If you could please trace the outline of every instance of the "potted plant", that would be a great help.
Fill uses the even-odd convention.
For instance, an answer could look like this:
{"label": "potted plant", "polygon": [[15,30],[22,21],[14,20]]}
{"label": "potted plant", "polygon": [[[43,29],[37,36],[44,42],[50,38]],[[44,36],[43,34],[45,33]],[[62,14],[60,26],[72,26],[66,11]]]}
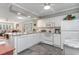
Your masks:
{"label": "potted plant", "polygon": [[76,16],[68,15],[63,19],[66,20],[72,20],[76,18]]}

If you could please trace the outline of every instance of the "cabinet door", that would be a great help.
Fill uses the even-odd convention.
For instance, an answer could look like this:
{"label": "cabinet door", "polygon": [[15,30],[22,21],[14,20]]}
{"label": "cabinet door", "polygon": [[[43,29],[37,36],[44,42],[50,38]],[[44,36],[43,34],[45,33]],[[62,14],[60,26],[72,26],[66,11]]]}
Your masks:
{"label": "cabinet door", "polygon": [[30,34],[28,35],[24,35],[17,37],[19,38],[15,40],[19,40],[17,42],[18,44],[17,45],[18,49],[17,47],[18,51],[17,49],[18,53],[24,50],[25,49],[29,48],[34,45],[40,42],[40,40],[36,39],[37,35],[35,34]]}
{"label": "cabinet door", "polygon": [[41,33],[40,38],[41,38],[41,42],[51,45],[53,45],[53,34],[51,33]]}
{"label": "cabinet door", "polygon": [[[18,36],[18,38],[16,38],[17,42],[16,46],[17,44],[17,48],[16,48],[18,52],[18,53],[22,51],[27,48],[29,44],[28,40],[28,36],[23,36],[25,35],[22,36]],[[27,41],[26,42],[26,40],[27,40]]]}
{"label": "cabinet door", "polygon": [[57,16],[59,17],[54,17],[55,28],[56,27],[60,27],[61,25],[62,19],[63,21],[63,16]]}
{"label": "cabinet door", "polygon": [[27,23],[29,24],[24,24],[24,31],[30,33],[32,33],[32,23]]}
{"label": "cabinet door", "polygon": [[62,20],[61,26],[61,30],[79,30],[79,20],[74,20],[70,21],[67,20],[63,21]]}
{"label": "cabinet door", "polygon": [[79,38],[79,32],[77,31],[62,31],[62,33],[61,34],[63,39],[70,40],[78,40]]}
{"label": "cabinet door", "polygon": [[54,46],[60,47],[61,43],[60,36],[60,34],[54,34]]}
{"label": "cabinet door", "polygon": [[51,33],[43,33],[42,36],[41,36],[43,41],[48,40],[46,41],[51,41],[52,43],[53,39],[53,34]]}
{"label": "cabinet door", "polygon": [[40,42],[42,40],[41,37],[40,33],[36,34],[35,33],[35,38],[37,42]]}
{"label": "cabinet door", "polygon": [[21,52],[23,49],[23,45],[22,47],[23,42],[22,44],[23,40],[22,37],[17,36],[15,40],[17,41],[15,45],[16,45],[16,48],[17,52]]}
{"label": "cabinet door", "polygon": [[31,39],[31,44],[34,45],[40,42],[39,34],[31,34],[30,36],[29,34],[29,39]]}

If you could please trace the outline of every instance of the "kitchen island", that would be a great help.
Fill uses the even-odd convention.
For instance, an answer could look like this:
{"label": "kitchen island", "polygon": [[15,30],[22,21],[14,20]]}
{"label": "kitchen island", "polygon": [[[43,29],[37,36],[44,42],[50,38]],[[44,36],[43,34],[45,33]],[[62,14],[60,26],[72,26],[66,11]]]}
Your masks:
{"label": "kitchen island", "polygon": [[15,54],[17,54],[24,50],[29,48],[36,44],[38,44],[41,40],[40,38],[39,40],[40,34],[41,33],[35,33],[25,34],[19,33],[13,34],[9,33],[9,38],[8,42],[11,46],[15,47],[14,55]]}

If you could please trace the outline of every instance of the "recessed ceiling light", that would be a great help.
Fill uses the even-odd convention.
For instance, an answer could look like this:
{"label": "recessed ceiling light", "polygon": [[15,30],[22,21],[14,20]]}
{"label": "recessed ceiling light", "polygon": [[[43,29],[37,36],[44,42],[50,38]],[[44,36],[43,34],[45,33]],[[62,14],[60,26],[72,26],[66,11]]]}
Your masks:
{"label": "recessed ceiling light", "polygon": [[44,8],[46,10],[48,10],[52,7],[49,5],[45,5]]}
{"label": "recessed ceiling light", "polygon": [[23,17],[19,16],[16,18],[21,19],[25,19]]}
{"label": "recessed ceiling light", "polygon": [[19,13],[18,11],[17,15],[21,15],[20,11]]}

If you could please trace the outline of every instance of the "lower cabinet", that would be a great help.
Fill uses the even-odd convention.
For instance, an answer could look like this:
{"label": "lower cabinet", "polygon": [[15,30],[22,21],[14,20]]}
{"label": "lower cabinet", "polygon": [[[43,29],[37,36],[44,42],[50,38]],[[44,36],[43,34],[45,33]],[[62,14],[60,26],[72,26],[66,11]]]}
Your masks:
{"label": "lower cabinet", "polygon": [[[22,51],[23,49],[24,51],[24,48],[28,45],[24,44],[27,43],[28,39],[26,39],[22,36],[19,37],[14,39],[17,40],[16,45],[15,43],[16,47],[16,52],[18,52],[18,53]],[[26,37],[27,37],[27,36],[26,35]],[[26,42],[26,40],[27,40],[27,41]]]}
{"label": "lower cabinet", "polygon": [[15,48],[14,54],[16,54],[28,48],[29,48],[34,45],[39,43],[41,40],[39,38],[39,34],[29,34],[27,35],[16,35],[10,36],[9,42],[8,43]]}
{"label": "lower cabinet", "polygon": [[61,47],[61,38],[60,34],[54,34],[54,46],[59,47]]}
{"label": "lower cabinet", "polygon": [[51,45],[53,45],[53,42],[51,41],[46,41],[46,40],[41,43],[43,43]]}
{"label": "lower cabinet", "polygon": [[[35,34],[37,33],[34,34],[22,35],[11,36],[9,43],[14,47],[15,47],[15,54],[16,54],[28,48],[29,48],[34,45],[39,43],[40,42],[51,45],[58,47],[61,47],[61,41],[60,34],[51,34],[39,33]],[[45,34],[45,35],[44,36],[44,34]]]}
{"label": "lower cabinet", "polygon": [[41,38],[42,36],[42,43],[43,43],[55,46],[61,48],[61,38],[60,34],[51,34],[50,37],[42,35]]}
{"label": "lower cabinet", "polygon": [[40,42],[40,40],[38,40],[38,34],[31,34],[27,35],[23,35],[19,37],[17,37],[19,38],[14,40],[17,40],[16,45],[16,49],[17,51],[16,52],[18,53],[28,48],[29,48],[34,45]]}
{"label": "lower cabinet", "polygon": [[53,34],[51,33],[42,33],[41,36],[42,39],[41,42],[46,44],[53,45]]}

